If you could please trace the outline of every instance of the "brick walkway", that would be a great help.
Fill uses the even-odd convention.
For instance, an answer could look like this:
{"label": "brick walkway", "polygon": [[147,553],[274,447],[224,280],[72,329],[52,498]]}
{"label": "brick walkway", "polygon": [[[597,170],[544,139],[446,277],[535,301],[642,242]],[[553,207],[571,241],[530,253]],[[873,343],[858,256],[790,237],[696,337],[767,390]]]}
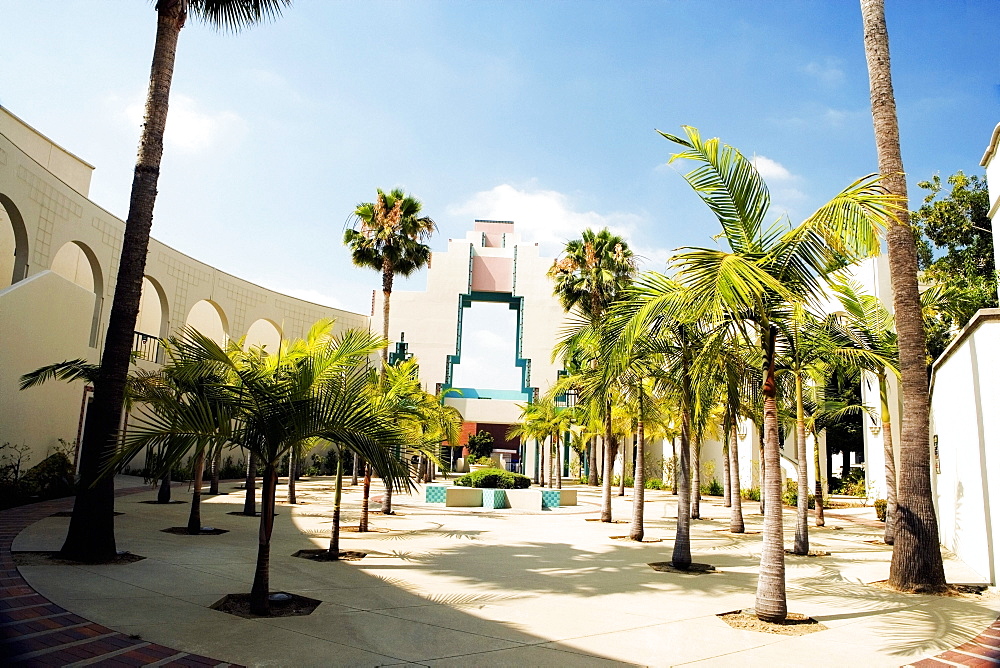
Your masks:
{"label": "brick walkway", "polygon": [[[232,664],[143,641],[90,621],[54,604],[34,590],[21,576],[14,563],[11,548],[14,538],[27,526],[56,512],[72,509],[73,498],[42,502],[0,512],[0,664],[28,666],[173,666],[182,667],[228,666]],[[117,496],[148,490],[144,487],[117,490]]]}

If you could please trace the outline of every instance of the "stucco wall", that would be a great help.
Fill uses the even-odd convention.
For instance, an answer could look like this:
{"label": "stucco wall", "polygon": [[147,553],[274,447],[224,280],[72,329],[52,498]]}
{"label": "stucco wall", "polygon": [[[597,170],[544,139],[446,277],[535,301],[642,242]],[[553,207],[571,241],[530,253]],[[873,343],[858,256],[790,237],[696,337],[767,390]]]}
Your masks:
{"label": "stucco wall", "polygon": [[[994,525],[1000,518],[1000,485],[1000,464],[1000,374],[996,373],[1000,366],[1000,309],[985,309],[980,311],[934,365],[931,397],[932,475],[942,543],[988,581],[995,583],[998,566],[995,551],[1000,528]],[[940,470],[938,474],[932,445],[936,438]]]}
{"label": "stucco wall", "polygon": [[[0,203],[6,248],[13,237],[17,259],[5,258],[0,267],[13,274],[3,277],[14,282],[4,293],[0,311],[4,334],[0,339],[0,440],[23,442],[33,448],[35,461],[50,449],[53,437],[75,438],[79,416],[81,388],[65,386],[19,394],[16,377],[39,366],[78,357],[99,361],[118,269],[124,223],[86,198],[92,168],[0,107]],[[155,294],[144,294],[143,308],[159,310],[157,319],[141,313],[139,323],[161,322],[160,331],[147,333],[162,337],[185,325],[194,304],[206,299],[216,307],[229,338],[241,338],[261,319],[272,322],[285,338],[301,337],[318,318],[334,318],[337,331],[350,327],[367,328],[369,317],[300,300],[256,285],[201,262],[153,239],[149,244],[146,275]],[[70,244],[74,277],[80,274],[78,282],[93,287],[89,292],[50,271],[60,250]]]}

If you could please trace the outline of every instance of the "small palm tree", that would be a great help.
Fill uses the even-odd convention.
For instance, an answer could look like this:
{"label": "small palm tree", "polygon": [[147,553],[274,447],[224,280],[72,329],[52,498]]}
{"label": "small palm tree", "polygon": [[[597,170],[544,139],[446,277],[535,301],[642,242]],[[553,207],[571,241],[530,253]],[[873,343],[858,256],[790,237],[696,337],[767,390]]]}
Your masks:
{"label": "small palm tree", "polygon": [[219,438],[220,423],[231,424],[227,439],[254,454],[264,467],[261,519],[256,566],[250,604],[253,614],[269,614],[269,567],[278,463],[295,447],[314,438],[329,441],[356,452],[387,481],[402,486],[406,481],[405,470],[390,450],[403,445],[403,435],[392,421],[392,414],[385,402],[370,396],[366,360],[382,346],[382,339],[354,329],[333,337],[331,321],[321,321],[312,328],[306,340],[283,344],[278,354],[272,355],[258,348],[247,352],[232,344],[225,349],[196,331],[186,330],[176,338],[187,364],[174,370],[181,378],[192,379],[209,375],[223,379],[212,385],[211,407],[196,401],[174,410],[158,410],[158,405],[140,415],[128,434],[115,464],[121,464],[148,446],[163,449],[162,466],[169,466],[202,441]]}
{"label": "small palm tree", "polygon": [[890,373],[898,377],[898,339],[894,329],[893,317],[876,297],[864,294],[857,282],[843,282],[832,286],[846,312],[846,317],[831,316],[832,326],[842,326],[848,338],[868,355],[858,365],[874,373],[877,379],[880,402],[880,417],[885,459],[885,469],[887,493],[886,525],[884,535],[885,544],[893,544],[896,524],[897,486],[891,419],[888,397],[888,377]]}

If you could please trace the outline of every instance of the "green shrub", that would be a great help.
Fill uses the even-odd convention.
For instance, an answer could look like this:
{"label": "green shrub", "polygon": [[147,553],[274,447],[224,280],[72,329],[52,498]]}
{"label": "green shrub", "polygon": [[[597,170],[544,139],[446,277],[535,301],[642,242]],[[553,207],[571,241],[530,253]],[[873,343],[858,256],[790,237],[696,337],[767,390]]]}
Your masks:
{"label": "green shrub", "polygon": [[721,496],[724,494],[724,488],[721,482],[720,482],[714,477],[711,482],[701,486],[701,493],[706,495]]}
{"label": "green shrub", "polygon": [[887,499],[877,499],[874,501],[874,505],[876,512],[877,516],[880,521],[885,522],[887,513]]}
{"label": "green shrub", "polygon": [[648,478],[645,482],[645,488],[649,489],[660,490],[664,488],[664,485],[661,479],[655,478]]}
{"label": "green shrub", "polygon": [[[782,501],[785,506],[797,506],[798,495],[797,486],[797,482],[793,481],[787,481],[782,496]],[[815,508],[815,497],[811,493],[808,500],[808,508],[811,509]]]}
{"label": "green shrub", "polygon": [[497,468],[492,468],[472,472],[455,480],[455,485],[477,488],[492,489],[524,489],[530,487],[531,479],[525,476]]}
{"label": "green shrub", "polygon": [[760,501],[760,489],[756,487],[741,489],[740,494],[742,499],[750,501]]}

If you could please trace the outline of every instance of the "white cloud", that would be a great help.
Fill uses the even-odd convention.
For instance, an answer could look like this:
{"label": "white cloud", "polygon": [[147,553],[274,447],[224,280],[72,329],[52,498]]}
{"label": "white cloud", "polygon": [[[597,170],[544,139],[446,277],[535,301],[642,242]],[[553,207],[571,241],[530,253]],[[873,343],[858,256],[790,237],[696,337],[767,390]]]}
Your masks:
{"label": "white cloud", "polygon": [[765,181],[788,181],[796,178],[788,169],[776,161],[761,155],[755,155],[751,161],[754,166]]}
{"label": "white cloud", "polygon": [[[195,99],[176,93],[171,96],[164,139],[170,147],[185,153],[197,153],[223,142],[237,143],[247,134],[247,124],[241,117],[231,111],[202,111]],[[141,126],[144,116],[144,102],[135,102],[126,106],[125,113],[130,122]]]}
{"label": "white cloud", "polygon": [[567,240],[578,238],[583,230],[589,227],[595,229],[606,228],[628,240],[644,220],[638,215],[618,212],[603,214],[592,211],[576,211],[569,195],[555,191],[532,188],[518,188],[509,184],[502,184],[490,190],[476,193],[464,202],[448,207],[448,214],[482,219],[513,220],[524,241],[538,243],[544,255],[555,256],[561,251]]}
{"label": "white cloud", "polygon": [[840,61],[836,59],[827,59],[822,63],[813,61],[801,67],[799,70],[823,83],[831,86],[838,85],[844,81],[845,75],[841,67]]}

